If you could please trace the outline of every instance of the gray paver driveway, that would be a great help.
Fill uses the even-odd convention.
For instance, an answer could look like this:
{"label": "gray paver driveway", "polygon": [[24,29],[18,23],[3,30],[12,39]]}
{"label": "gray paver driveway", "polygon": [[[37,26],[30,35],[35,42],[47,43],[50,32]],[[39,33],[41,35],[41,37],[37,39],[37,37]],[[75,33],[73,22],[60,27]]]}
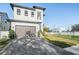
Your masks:
{"label": "gray paver driveway", "polygon": [[79,55],[79,44],[78,46],[74,46],[66,48],[63,49],[70,52],[71,52],[77,55]]}
{"label": "gray paver driveway", "polygon": [[4,50],[0,53],[3,55],[71,55],[72,53],[65,51],[65,50],[54,45],[49,43],[49,42],[42,40],[44,39],[36,38],[30,38],[22,37],[24,38],[16,39],[10,42],[12,44],[8,45],[9,46],[5,49],[2,49]]}

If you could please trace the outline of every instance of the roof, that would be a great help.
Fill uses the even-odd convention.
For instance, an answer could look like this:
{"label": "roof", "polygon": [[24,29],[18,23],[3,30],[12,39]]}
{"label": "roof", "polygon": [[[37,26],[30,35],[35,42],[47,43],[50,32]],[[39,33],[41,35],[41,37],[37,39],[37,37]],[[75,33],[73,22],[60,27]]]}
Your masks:
{"label": "roof", "polygon": [[35,8],[44,10],[47,9],[39,6],[38,6],[33,6],[33,8]]}
{"label": "roof", "polygon": [[18,7],[27,9],[32,10],[39,9],[43,10],[47,9],[39,6],[33,6],[33,8],[24,6],[19,5],[10,3],[10,4],[13,10],[13,7]]}
{"label": "roof", "polygon": [[13,10],[13,7],[18,7],[27,9],[32,10],[36,10],[33,8],[23,6],[10,3],[10,4]]}
{"label": "roof", "polygon": [[12,22],[23,22],[27,23],[25,22],[30,23],[41,23],[41,22],[29,21],[25,21],[19,20],[11,19],[7,19],[7,21]]}

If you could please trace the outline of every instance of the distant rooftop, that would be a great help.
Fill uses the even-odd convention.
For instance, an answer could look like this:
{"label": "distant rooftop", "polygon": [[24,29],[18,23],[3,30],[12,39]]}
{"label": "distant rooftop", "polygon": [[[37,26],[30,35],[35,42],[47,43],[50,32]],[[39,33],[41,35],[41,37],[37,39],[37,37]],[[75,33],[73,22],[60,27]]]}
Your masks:
{"label": "distant rooftop", "polygon": [[0,12],[0,14],[8,14],[5,12]]}
{"label": "distant rooftop", "polygon": [[8,14],[5,12],[0,12],[0,14],[3,14],[7,16],[8,18]]}

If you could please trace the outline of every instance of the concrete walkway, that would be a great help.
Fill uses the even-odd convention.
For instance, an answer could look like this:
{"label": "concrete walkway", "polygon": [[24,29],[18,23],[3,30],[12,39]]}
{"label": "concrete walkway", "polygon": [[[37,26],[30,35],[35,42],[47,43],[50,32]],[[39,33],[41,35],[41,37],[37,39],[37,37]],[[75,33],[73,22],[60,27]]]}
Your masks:
{"label": "concrete walkway", "polygon": [[64,50],[68,51],[77,55],[79,55],[79,45],[75,46],[69,47],[68,48],[64,48]]}

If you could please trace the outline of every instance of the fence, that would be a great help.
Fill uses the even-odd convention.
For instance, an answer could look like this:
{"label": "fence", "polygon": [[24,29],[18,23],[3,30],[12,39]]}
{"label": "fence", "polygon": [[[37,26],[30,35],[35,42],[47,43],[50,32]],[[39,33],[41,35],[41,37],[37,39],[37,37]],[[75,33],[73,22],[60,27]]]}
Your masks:
{"label": "fence", "polygon": [[0,31],[0,38],[7,37],[8,38],[9,31]]}
{"label": "fence", "polygon": [[79,32],[49,32],[46,34],[56,34],[67,35],[79,35]]}
{"label": "fence", "polygon": [[65,35],[63,34],[68,35],[79,35],[79,32],[62,32],[61,35]]}

